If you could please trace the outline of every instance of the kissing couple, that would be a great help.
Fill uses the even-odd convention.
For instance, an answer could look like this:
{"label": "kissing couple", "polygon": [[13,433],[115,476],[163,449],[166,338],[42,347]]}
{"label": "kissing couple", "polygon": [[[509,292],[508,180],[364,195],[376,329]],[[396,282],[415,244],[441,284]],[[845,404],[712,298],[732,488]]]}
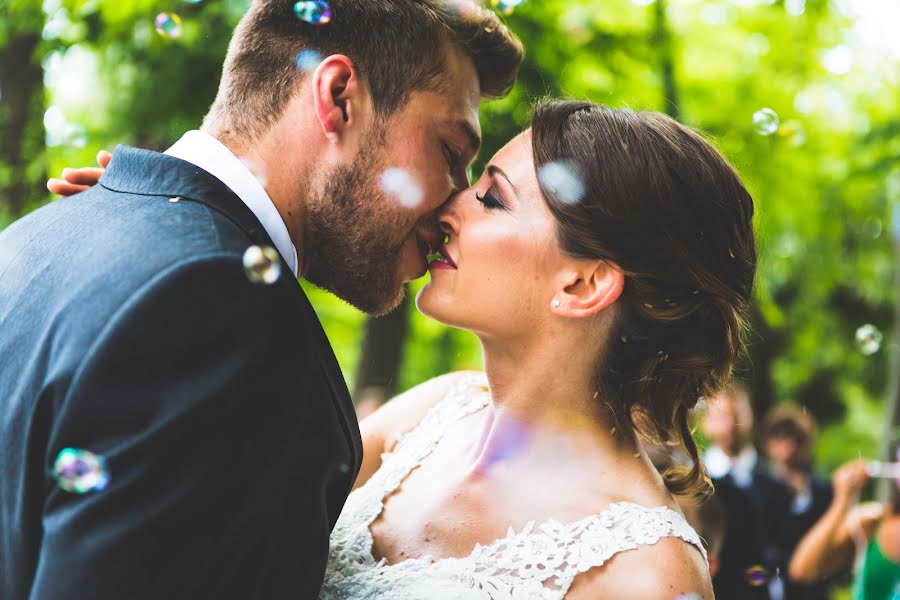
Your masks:
{"label": "kissing couple", "polygon": [[[675,496],[701,495],[709,488],[688,423],[691,408],[725,384],[741,346],[756,261],[751,198],[733,168],[707,140],[667,117],[557,99],[537,106],[529,128],[503,146],[472,185],[465,174],[480,146],[479,100],[508,92],[524,55],[521,44],[491,11],[434,0],[333,0],[333,21],[315,26],[294,17],[291,0],[254,0],[231,39],[217,96],[200,130],[188,132],[164,154],[119,146],[105,170],[71,170],[50,188],[63,193],[90,189],[32,212],[0,233],[0,440],[0,597],[14,599],[311,598],[336,599],[712,599],[705,547],[678,509]],[[418,310],[439,322],[475,333],[483,346],[484,372],[449,373],[413,387],[358,424],[336,359],[297,278],[302,277],[374,316],[398,306],[407,283],[427,272],[431,278],[417,299]],[[646,440],[674,448],[690,460],[660,475],[648,459]],[[381,184],[386,172],[402,172],[416,202],[400,202]],[[322,57],[313,70],[297,70],[296,56],[307,49]]]}

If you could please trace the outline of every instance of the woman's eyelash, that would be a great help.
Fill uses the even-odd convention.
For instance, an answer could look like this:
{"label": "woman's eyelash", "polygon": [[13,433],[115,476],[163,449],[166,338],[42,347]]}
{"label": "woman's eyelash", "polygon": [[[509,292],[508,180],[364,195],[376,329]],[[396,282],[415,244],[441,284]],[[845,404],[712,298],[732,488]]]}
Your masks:
{"label": "woman's eyelash", "polygon": [[489,209],[500,208],[505,208],[505,206],[498,196],[494,192],[492,187],[482,196],[475,194],[476,199]]}

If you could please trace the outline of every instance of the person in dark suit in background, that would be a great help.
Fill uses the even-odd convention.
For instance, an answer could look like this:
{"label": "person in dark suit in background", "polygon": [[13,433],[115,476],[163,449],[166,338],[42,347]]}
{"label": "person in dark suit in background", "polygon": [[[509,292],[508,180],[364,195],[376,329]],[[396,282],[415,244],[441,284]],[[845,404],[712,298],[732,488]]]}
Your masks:
{"label": "person in dark suit in background", "polygon": [[[791,407],[778,407],[771,410],[764,420],[760,435],[760,444],[769,462],[771,473],[788,487],[790,491],[786,525],[781,537],[785,555],[790,558],[799,542],[828,509],[835,495],[831,482],[812,473],[813,450],[816,432],[816,423],[808,412]],[[784,579],[785,587],[785,599],[790,600],[828,600],[828,582],[800,583],[788,577]]]}
{"label": "person in dark suit in background", "polygon": [[733,382],[716,397],[709,399],[702,420],[702,429],[712,443],[704,454],[703,461],[726,511],[726,536],[721,555],[719,575],[713,581],[718,598],[770,598],[774,600],[782,598],[781,577],[788,559],[784,549],[783,532],[787,522],[788,488],[767,472],[753,444],[754,419],[748,391],[741,383]]}
{"label": "person in dark suit in background", "polygon": [[[200,131],[189,132],[164,155],[120,146],[101,181],[89,191],[35,211],[0,233],[0,536],[0,598],[9,599],[315,598],[322,583],[331,532],[360,467],[361,444],[353,407],[335,357],[296,276],[304,277],[373,315],[398,305],[406,282],[425,274],[427,255],[442,241],[432,213],[457,189],[467,186],[466,169],[479,147],[478,105],[480,96],[502,96],[511,86],[522,57],[522,46],[489,10],[459,15],[437,0],[386,2],[332,0],[333,19],[326,27],[299,19],[290,0],[255,0],[236,30],[226,58],[219,93]],[[389,168],[403,170],[402,202],[391,196],[399,186],[382,178]],[[296,69],[298,52],[316,52],[318,66],[306,72]]]}

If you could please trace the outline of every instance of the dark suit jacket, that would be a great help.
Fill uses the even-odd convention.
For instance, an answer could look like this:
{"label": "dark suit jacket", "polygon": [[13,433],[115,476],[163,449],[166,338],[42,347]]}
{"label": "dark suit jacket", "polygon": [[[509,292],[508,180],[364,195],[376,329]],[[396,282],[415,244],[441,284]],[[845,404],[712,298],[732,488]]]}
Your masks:
{"label": "dark suit jacket", "polygon": [[[831,504],[834,494],[831,482],[826,479],[813,477],[811,481],[811,502],[804,512],[796,512],[789,510],[787,528],[785,532],[784,543],[786,555],[790,557],[803,537],[824,514]],[[801,584],[788,579],[785,583],[785,600],[827,600],[830,596],[829,590],[831,586],[828,581],[811,584]]]}
{"label": "dark suit jacket", "polygon": [[[0,234],[0,596],[4,600],[38,599],[315,598],[322,582],[330,534],[360,465],[361,444],[353,408],[337,363],[312,307],[286,265],[274,285],[252,284],[245,275],[241,257],[249,245],[273,245],[260,224],[240,199],[217,179],[187,162],[155,153],[120,146],[100,184],[78,196],[53,203],[19,220]],[[111,480],[105,490],[78,494],[63,491],[51,476],[54,460],[65,446],[89,450],[106,458]]]}
{"label": "dark suit jacket", "polygon": [[753,585],[747,576],[748,569],[764,565],[764,556],[761,536],[750,497],[747,492],[735,486],[731,477],[727,476],[719,479],[714,479],[715,495],[719,498],[725,513],[725,529],[723,542],[719,555],[719,571],[713,579],[713,585],[716,598],[742,600],[769,600],[770,596],[766,585]]}

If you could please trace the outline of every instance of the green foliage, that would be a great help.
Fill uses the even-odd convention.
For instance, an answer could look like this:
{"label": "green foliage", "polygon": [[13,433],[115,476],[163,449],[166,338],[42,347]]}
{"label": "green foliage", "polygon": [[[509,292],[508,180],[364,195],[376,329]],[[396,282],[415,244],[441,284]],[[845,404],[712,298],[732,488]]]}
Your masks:
{"label": "green foliage", "polygon": [[[673,85],[680,120],[712,137],[744,175],[756,201],[760,257],[749,359],[744,368],[762,405],[791,401],[805,405],[824,422],[818,456],[823,470],[862,453],[870,456],[878,452],[894,312],[896,264],[890,233],[890,213],[900,200],[900,57],[872,43],[873,31],[859,26],[879,20],[879,15],[855,16],[847,11],[848,1],[669,0],[660,12],[654,2],[615,0],[529,0],[506,19],[523,40],[528,54],[519,82],[508,98],[483,104],[484,149],[474,169],[478,173],[494,151],[527,126],[531,103],[546,95],[565,95],[638,110],[674,111],[664,89]],[[33,152],[33,169],[55,172],[67,165],[92,163],[96,150],[126,143],[162,149],[186,130],[197,126],[214,96],[229,36],[248,0],[207,0],[196,5],[172,0],[45,0],[43,7],[35,0],[1,0],[0,47],[11,34],[25,29],[45,31],[41,53],[47,70],[46,106],[59,106],[68,120],[83,127],[88,141],[82,149],[65,144]],[[447,330],[411,309],[411,332],[404,354],[402,389],[449,369],[479,367],[480,350],[472,335]],[[355,373],[364,316],[324,292],[308,288],[348,378]],[[870,322],[886,334],[882,350],[869,357],[853,346],[856,328]],[[182,37],[170,40],[155,33],[152,19],[161,11],[176,12],[184,19]],[[782,123],[775,136],[761,136],[753,130],[751,115],[765,106],[777,112]],[[668,82],[663,67],[668,61],[675,67]],[[0,163],[0,179],[15,177]]]}

